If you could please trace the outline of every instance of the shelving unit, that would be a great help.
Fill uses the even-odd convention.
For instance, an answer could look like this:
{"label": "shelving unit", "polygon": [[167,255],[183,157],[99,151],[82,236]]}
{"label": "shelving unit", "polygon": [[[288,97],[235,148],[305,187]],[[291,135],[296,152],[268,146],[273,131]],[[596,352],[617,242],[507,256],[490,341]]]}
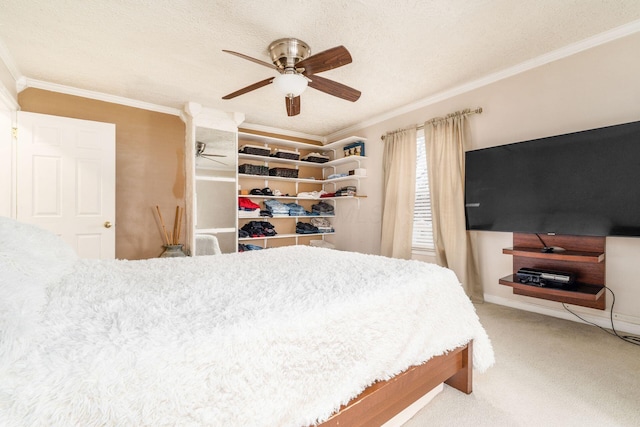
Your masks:
{"label": "shelving unit", "polygon": [[[512,287],[515,294],[561,302],[604,310],[606,305],[605,282],[605,270],[606,266],[605,253],[606,237],[550,235],[542,236],[547,246],[564,248],[566,251],[546,253],[541,251],[541,243],[536,234],[514,233],[513,240],[513,247],[503,249],[503,254],[513,255],[513,274],[499,279],[500,284]],[[519,283],[516,274],[520,268],[531,268],[574,273],[576,277],[576,284],[570,289],[561,289],[546,287],[540,287]]]}
{"label": "shelving unit", "polygon": [[[284,196],[241,195],[237,197],[246,197],[256,202],[271,199],[281,200],[285,203],[294,202],[303,206],[307,211],[311,211],[311,205],[320,201],[331,202],[337,215],[336,200],[355,200],[359,208],[363,195],[315,198],[309,197],[298,197],[297,194],[323,190],[329,192],[336,192],[339,183],[353,182],[359,191],[361,182],[366,176],[352,175],[328,179],[331,175],[351,164],[360,169],[367,159],[363,156],[341,156],[343,147],[354,142],[365,141],[364,138],[354,136],[323,145],[318,145],[269,136],[265,136],[239,131],[238,146],[249,145],[266,147],[270,149],[287,149],[299,153],[301,158],[310,153],[321,153],[332,159],[327,162],[321,163],[242,153],[238,153],[238,164],[247,164],[298,169],[298,178],[238,173],[238,182],[242,189],[264,188],[279,189]],[[273,224],[278,234],[274,236],[251,238],[238,238],[239,243],[250,243],[259,242],[269,247],[296,244],[308,244],[313,239],[322,239],[336,233],[293,234],[297,221],[307,222],[313,218],[335,218],[335,215],[250,217],[238,215],[238,229],[250,221],[267,221]],[[332,184],[330,189],[325,187]]]}

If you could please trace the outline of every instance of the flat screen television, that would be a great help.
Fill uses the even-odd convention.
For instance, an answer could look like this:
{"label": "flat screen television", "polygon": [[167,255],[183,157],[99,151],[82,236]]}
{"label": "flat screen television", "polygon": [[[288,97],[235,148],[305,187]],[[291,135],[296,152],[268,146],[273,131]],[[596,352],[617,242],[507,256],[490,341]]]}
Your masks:
{"label": "flat screen television", "polygon": [[467,229],[541,234],[546,233],[585,236],[640,236],[640,121],[471,151],[466,152],[465,203]]}

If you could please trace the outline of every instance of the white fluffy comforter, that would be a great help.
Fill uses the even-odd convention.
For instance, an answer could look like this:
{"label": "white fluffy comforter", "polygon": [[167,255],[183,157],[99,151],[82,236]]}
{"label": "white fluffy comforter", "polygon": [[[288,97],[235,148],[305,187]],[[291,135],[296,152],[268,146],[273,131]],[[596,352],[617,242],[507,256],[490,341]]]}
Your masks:
{"label": "white fluffy comforter", "polygon": [[136,261],[78,260],[54,235],[5,219],[0,224],[0,425],[127,425],[306,426],[325,419],[377,379],[384,379],[474,339],[474,368],[485,371],[493,362],[493,352],[488,338],[453,272],[435,265],[303,246],[206,257]]}

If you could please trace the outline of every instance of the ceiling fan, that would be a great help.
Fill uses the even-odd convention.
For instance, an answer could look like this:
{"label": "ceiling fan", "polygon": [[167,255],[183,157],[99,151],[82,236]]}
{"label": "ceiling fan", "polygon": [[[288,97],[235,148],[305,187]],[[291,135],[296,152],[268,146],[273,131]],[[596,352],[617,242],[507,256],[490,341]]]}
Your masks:
{"label": "ceiling fan", "polygon": [[351,63],[352,59],[350,54],[344,46],[338,46],[313,55],[305,42],[295,38],[283,38],[272,42],[268,48],[273,64],[240,53],[227,50],[223,51],[275,70],[280,74],[260,81],[224,96],[222,99],[230,99],[254,90],[272,83],[285,95],[285,102],[288,116],[294,116],[300,114],[300,94],[306,89],[307,85],[315,89],[340,98],[353,102],[359,99],[362,92],[342,84],[315,74],[332,69]]}
{"label": "ceiling fan", "polygon": [[214,157],[221,157],[223,158],[228,156],[224,155],[214,154],[209,154],[205,153],[206,147],[206,143],[197,141],[196,144],[196,157],[201,157],[221,164],[227,166],[227,164],[221,161],[211,158]]}

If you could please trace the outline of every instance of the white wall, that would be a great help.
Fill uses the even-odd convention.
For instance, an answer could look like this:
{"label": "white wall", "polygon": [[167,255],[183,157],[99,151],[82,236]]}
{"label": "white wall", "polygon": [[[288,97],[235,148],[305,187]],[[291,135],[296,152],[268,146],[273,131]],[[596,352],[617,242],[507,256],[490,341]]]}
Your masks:
{"label": "white wall", "polygon": [[0,60],[0,216],[5,216],[14,217],[14,204],[12,191],[13,187],[13,147],[12,128],[15,124],[15,112],[18,106],[15,82],[4,63]]}
{"label": "white wall", "polygon": [[[473,148],[481,148],[605,126],[640,120],[640,32],[592,48],[467,92],[449,98],[379,123],[348,132],[368,138],[367,147],[369,177],[366,184],[368,198],[362,202],[359,212],[336,224],[339,229],[340,248],[379,254],[380,230],[381,192],[382,185],[381,166],[382,144],[379,137],[386,132],[465,108],[483,107],[484,113],[469,117]],[[640,282],[640,238],[607,238],[607,269],[606,283],[616,294],[615,318],[628,322],[626,329],[636,333],[634,324],[640,325]],[[511,273],[511,257],[502,253],[502,248],[512,245],[512,233],[477,232],[479,245],[478,252],[486,300],[569,318],[560,303],[513,295],[511,288],[498,284],[498,278]],[[603,325],[608,324],[608,312],[578,307],[581,313]],[[607,296],[609,308],[612,299]]]}

